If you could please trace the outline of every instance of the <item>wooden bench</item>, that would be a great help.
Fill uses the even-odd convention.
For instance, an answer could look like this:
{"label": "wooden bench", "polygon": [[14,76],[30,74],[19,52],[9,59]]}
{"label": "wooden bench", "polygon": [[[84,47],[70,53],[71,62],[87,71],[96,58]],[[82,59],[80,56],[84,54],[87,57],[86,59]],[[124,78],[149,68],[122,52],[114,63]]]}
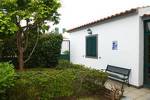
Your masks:
{"label": "wooden bench", "polygon": [[122,82],[122,87],[123,89],[123,84],[126,83],[127,83],[129,87],[129,77],[131,70],[132,69],[121,68],[116,66],[108,65],[107,66],[107,67],[105,71],[108,73],[108,77],[111,79],[116,80]]}

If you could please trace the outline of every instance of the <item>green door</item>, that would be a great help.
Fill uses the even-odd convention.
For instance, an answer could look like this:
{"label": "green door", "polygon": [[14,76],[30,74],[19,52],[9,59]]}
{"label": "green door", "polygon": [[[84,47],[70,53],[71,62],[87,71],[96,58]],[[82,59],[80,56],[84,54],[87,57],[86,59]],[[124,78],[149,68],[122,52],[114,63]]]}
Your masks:
{"label": "green door", "polygon": [[150,25],[150,20],[146,20],[145,22],[144,20],[144,84],[146,87],[150,87],[150,27],[149,29]]}

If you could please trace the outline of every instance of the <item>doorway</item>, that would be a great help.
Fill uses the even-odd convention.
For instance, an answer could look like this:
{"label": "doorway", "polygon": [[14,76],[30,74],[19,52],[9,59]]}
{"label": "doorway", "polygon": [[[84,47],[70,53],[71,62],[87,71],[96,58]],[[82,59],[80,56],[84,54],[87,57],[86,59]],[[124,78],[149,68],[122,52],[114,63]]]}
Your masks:
{"label": "doorway", "polygon": [[144,86],[146,87],[150,87],[150,20],[145,20],[144,23]]}

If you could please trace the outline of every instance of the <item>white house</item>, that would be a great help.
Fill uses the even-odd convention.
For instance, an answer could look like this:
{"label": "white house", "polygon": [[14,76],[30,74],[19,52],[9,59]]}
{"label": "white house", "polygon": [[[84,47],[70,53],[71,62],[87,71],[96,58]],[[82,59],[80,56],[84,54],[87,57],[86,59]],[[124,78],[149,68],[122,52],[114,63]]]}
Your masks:
{"label": "white house", "polygon": [[146,7],[140,7],[133,9],[127,10],[123,12],[114,15],[89,23],[80,26],[69,30],[68,31],[70,34],[70,53],[71,59],[70,57],[71,62],[79,64],[83,64],[90,67],[98,69],[105,69],[108,64],[125,68],[127,68],[131,69],[130,78],[129,80],[130,84],[135,85],[133,86],[139,87],[145,85],[150,85],[150,7],[148,6]]}

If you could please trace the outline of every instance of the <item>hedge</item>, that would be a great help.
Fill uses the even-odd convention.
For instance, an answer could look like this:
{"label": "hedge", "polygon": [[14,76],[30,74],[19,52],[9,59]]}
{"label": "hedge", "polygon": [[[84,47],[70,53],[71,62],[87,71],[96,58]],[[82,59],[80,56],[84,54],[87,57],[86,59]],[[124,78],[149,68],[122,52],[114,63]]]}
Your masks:
{"label": "hedge", "polygon": [[[60,55],[61,47],[61,45],[63,38],[61,34],[57,34],[53,33],[54,34],[46,34],[40,35],[40,36],[37,47],[36,47],[34,52],[33,53],[30,60],[26,63],[25,62],[25,67],[43,67],[48,66],[46,67],[53,66],[53,67],[56,66],[58,63],[58,59]],[[2,42],[5,42],[1,45],[0,46],[0,62],[3,61],[11,61],[16,67],[17,65],[17,54],[16,41],[14,37],[11,37],[11,39],[8,39]],[[30,34],[29,39],[28,47],[25,52],[24,55],[24,59],[27,59],[35,44],[36,38],[37,37],[32,34]]]}
{"label": "hedge", "polygon": [[5,96],[4,96],[7,90],[8,89],[12,87],[13,86],[14,86],[15,79],[14,81],[16,74],[14,68],[14,66],[13,65],[6,62],[4,63],[5,62],[1,63],[0,64],[0,100],[3,100]]}
{"label": "hedge", "polygon": [[[31,57],[31,58],[26,64],[26,66],[31,67],[55,67],[58,63],[58,59],[60,55],[61,49],[61,44],[63,39],[61,34],[44,34],[46,35],[42,35],[40,38],[37,46],[36,49]],[[27,50],[26,55],[30,55],[28,54],[30,53],[32,48],[33,48],[32,44],[33,45],[31,42],[29,49],[28,47],[28,52]]]}
{"label": "hedge", "polygon": [[12,38],[6,39],[0,42],[0,62],[10,62],[15,66],[17,66],[17,51],[16,44],[16,40],[14,36],[10,37]]}
{"label": "hedge", "polygon": [[7,99],[10,100],[53,100],[57,99],[60,100],[64,100],[61,98],[73,97],[77,97],[83,95],[94,94],[98,92],[103,92],[101,91],[104,87],[104,84],[107,79],[107,74],[103,72],[97,70],[85,68],[79,68],[79,69],[76,67],[78,65],[74,65],[75,67],[71,68],[61,69],[58,70],[54,69],[35,69],[29,70],[22,72],[18,72],[18,78],[15,83],[15,86],[10,89],[7,93],[8,97]]}

